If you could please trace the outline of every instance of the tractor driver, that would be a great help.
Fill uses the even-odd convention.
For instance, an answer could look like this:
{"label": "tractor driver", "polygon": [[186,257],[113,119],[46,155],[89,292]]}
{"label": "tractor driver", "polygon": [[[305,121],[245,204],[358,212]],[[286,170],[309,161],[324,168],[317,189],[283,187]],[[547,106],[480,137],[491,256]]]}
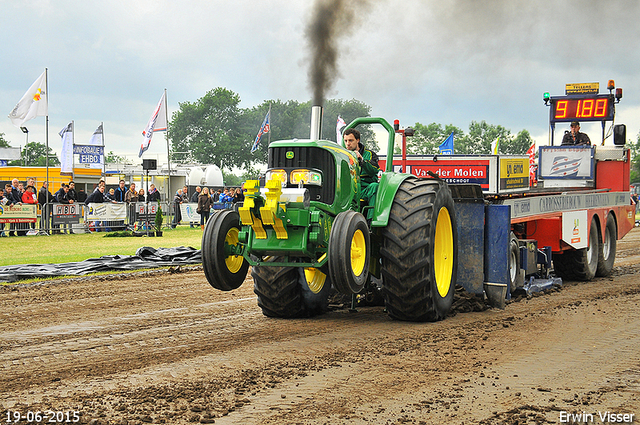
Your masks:
{"label": "tractor driver", "polygon": [[571,130],[570,132],[566,131],[562,140],[561,146],[566,146],[583,145],[590,146],[591,144],[590,140],[587,134],[580,132],[580,125],[578,121],[573,121],[570,126]]}
{"label": "tractor driver", "polygon": [[[354,153],[358,160],[360,167],[361,197],[371,208],[375,205],[378,182],[378,173],[380,170],[378,163],[378,157],[376,153],[370,150],[366,149],[364,145],[360,141],[360,132],[355,129],[351,128],[344,131],[343,136],[346,148]],[[373,208],[367,212],[367,219],[371,219],[373,215]]]}

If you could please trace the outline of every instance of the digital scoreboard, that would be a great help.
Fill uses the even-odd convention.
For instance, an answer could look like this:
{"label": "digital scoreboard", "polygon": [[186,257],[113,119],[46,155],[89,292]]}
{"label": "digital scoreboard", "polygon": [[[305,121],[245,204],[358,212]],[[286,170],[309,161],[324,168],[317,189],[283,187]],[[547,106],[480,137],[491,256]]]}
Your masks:
{"label": "digital scoreboard", "polygon": [[592,95],[590,96],[574,96],[554,97],[550,98],[551,102],[550,118],[552,122],[589,121],[608,121],[613,119],[614,115],[613,96],[607,95]]}

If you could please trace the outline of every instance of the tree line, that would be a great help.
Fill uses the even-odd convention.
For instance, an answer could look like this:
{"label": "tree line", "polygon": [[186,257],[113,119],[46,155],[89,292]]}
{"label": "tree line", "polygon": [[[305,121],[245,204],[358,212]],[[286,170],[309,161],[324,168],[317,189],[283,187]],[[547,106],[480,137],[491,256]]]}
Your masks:
{"label": "tree line", "polygon": [[[269,134],[264,136],[258,148],[254,153],[250,152],[257,133],[268,111],[270,111],[270,140],[308,139],[310,131],[311,101],[301,102],[294,100],[266,100],[252,108],[240,108],[240,95],[225,88],[218,87],[209,91],[202,97],[193,102],[182,102],[168,124],[168,136],[172,152],[172,162],[189,163],[216,164],[221,168],[226,177],[232,178],[231,171],[235,169],[243,170],[243,175],[256,175],[259,167],[267,162]],[[534,142],[526,128],[513,135],[510,130],[500,125],[490,124],[484,121],[471,121],[467,132],[452,124],[443,125],[438,123],[423,124],[418,122],[413,126],[415,135],[407,138],[407,153],[427,155],[438,153],[438,147],[450,134],[454,134],[454,154],[491,154],[491,143],[499,138],[499,154],[524,154]],[[336,122],[339,114],[347,124],[358,117],[371,117],[371,107],[360,100],[331,99],[325,101],[321,137],[326,140],[336,141]],[[22,159],[8,165],[44,165],[46,147],[43,143],[29,142],[22,151]],[[633,156],[631,182],[640,181],[640,134],[636,143],[629,141]],[[362,126],[361,131],[363,140],[370,149],[380,151],[371,126]],[[59,165],[59,159],[49,147],[49,165]],[[124,159],[111,151],[107,155],[107,162]],[[0,132],[0,147],[10,147],[8,143]],[[396,145],[396,153],[400,153],[400,146]]]}

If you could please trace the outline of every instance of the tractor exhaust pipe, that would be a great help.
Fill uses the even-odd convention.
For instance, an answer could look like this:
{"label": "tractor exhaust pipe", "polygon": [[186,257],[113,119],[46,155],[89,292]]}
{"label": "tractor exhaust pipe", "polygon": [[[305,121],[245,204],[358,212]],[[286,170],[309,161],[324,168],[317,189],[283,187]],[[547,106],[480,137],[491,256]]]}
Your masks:
{"label": "tractor exhaust pipe", "polygon": [[323,110],[322,106],[315,105],[317,106],[312,106],[310,128],[310,140],[320,140],[321,136],[322,126],[322,120]]}

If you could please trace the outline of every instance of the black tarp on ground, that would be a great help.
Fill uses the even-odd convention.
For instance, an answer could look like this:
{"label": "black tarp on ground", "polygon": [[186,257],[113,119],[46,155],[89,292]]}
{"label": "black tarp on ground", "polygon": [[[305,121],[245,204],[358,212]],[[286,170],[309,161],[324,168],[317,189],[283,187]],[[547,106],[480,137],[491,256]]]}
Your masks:
{"label": "black tarp on ground", "polygon": [[131,256],[112,255],[76,262],[57,264],[25,264],[0,267],[0,282],[14,282],[20,280],[36,278],[47,278],[61,276],[83,275],[102,271],[125,270],[134,270],[167,266],[198,264],[202,262],[201,252],[193,247],[160,248],[142,247],[137,250],[135,255]]}

